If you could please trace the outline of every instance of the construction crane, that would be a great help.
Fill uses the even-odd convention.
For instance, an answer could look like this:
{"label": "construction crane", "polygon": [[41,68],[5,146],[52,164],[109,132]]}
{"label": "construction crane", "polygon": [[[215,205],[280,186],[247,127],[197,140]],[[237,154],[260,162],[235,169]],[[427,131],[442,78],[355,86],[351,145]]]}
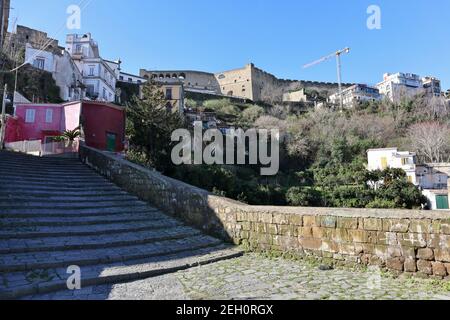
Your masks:
{"label": "construction crane", "polygon": [[337,65],[337,72],[339,91],[340,107],[342,111],[343,109],[343,104],[342,87],[342,83],[341,78],[342,80],[341,71],[341,58],[340,58],[342,54],[347,54],[350,52],[350,48],[347,47],[342,50],[340,50],[311,63],[304,65],[303,68],[304,69],[311,67],[326,61],[334,57],[336,57]]}

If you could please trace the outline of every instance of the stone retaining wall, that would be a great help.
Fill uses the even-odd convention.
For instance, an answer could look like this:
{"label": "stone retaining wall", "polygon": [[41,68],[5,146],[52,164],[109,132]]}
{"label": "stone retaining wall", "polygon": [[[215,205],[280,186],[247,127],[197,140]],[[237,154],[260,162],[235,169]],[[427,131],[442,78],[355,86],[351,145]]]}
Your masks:
{"label": "stone retaining wall", "polygon": [[369,265],[378,265],[394,271],[416,273],[444,277],[450,274],[450,211],[379,210],[375,209],[347,209],[250,206],[231,200],[212,195],[206,191],[186,184],[111,155],[86,147],[80,147],[80,159],[127,191],[156,206],[167,213],[207,233],[238,244],[246,245],[252,250],[265,251],[288,252],[301,256],[308,255],[344,263],[355,263]]}

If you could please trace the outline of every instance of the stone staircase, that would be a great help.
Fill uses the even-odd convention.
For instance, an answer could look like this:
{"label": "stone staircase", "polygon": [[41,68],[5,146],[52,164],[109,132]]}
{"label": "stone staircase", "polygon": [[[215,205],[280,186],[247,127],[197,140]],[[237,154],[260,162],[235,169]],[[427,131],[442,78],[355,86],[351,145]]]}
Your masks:
{"label": "stone staircase", "polygon": [[174,272],[192,267],[242,255],[242,251],[217,239],[204,235],[199,231],[186,226],[119,188],[94,172],[76,159],[40,158],[14,153],[0,152],[0,299],[16,299],[31,295],[37,295],[67,289],[66,282],[69,276],[67,268],[74,265],[80,267],[82,287],[131,281]]}

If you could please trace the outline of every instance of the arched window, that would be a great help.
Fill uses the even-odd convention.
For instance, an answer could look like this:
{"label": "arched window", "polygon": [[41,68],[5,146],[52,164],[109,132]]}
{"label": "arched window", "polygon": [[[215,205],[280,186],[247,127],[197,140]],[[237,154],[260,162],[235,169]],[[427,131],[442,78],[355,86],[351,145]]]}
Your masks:
{"label": "arched window", "polygon": [[186,79],[186,77],[185,73],[181,73],[179,76],[179,79],[184,80]]}
{"label": "arched window", "polygon": [[166,74],[166,78],[170,79],[171,77],[171,75],[170,74]]}
{"label": "arched window", "polygon": [[172,76],[173,79],[177,79],[178,78],[177,74],[174,73]]}

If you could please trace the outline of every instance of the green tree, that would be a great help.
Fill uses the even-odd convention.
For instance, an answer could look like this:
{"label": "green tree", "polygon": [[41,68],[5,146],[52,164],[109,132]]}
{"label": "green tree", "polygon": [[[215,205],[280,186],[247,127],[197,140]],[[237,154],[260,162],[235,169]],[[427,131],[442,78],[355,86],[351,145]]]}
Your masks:
{"label": "green tree", "polygon": [[135,152],[144,156],[146,164],[164,173],[168,173],[173,167],[171,160],[171,151],[174,145],[171,141],[171,135],[174,130],[182,128],[184,124],[182,118],[178,113],[174,113],[166,107],[166,100],[160,86],[155,82],[150,81],[143,86],[143,98],[134,97],[131,102],[127,104],[127,136],[130,142],[131,149]]}

